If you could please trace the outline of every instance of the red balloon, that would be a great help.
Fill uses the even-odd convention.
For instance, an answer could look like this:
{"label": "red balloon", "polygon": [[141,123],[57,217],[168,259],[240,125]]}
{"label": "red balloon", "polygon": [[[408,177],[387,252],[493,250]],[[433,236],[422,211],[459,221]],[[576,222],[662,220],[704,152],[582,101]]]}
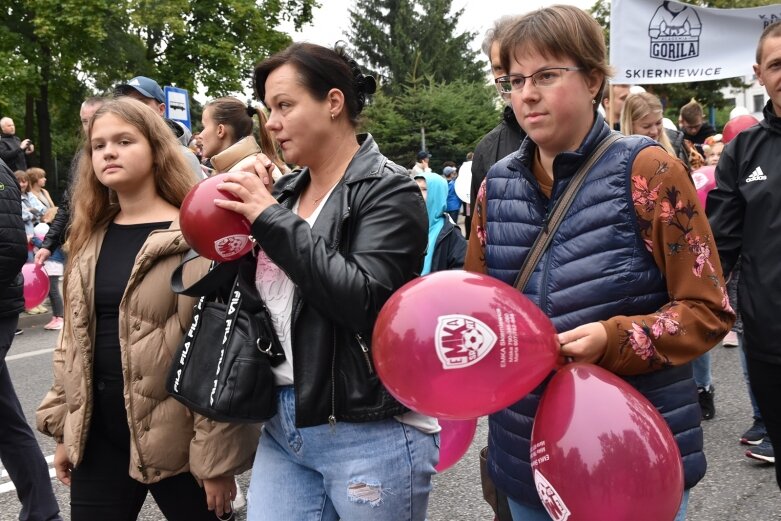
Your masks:
{"label": "red balloon", "polygon": [[474,418],[497,411],[515,402],[532,390],[551,372],[557,360],[558,346],[555,329],[544,313],[516,289],[489,276],[450,269],[412,280],[394,293],[380,311],[373,333],[373,356],[379,377],[391,394],[410,409],[438,418],[455,419]]}
{"label": "red balloon", "polygon": [[235,260],[252,250],[250,222],[238,213],[218,207],[214,204],[214,199],[240,200],[231,194],[217,189],[216,186],[224,181],[226,174],[218,174],[202,181],[192,188],[183,201],[180,211],[180,227],[185,240],[201,256],[220,262]]}
{"label": "red balloon", "polygon": [[707,196],[712,189],[716,187],[715,174],[715,166],[711,165],[704,165],[690,174],[697,190],[697,194],[703,209],[704,210],[706,206]]}
{"label": "red balloon", "polygon": [[440,438],[440,456],[439,463],[434,467],[438,472],[442,472],[448,469],[461,459],[468,449],[474,437],[477,426],[477,418],[465,420],[450,420],[444,419],[438,421],[441,427]]}
{"label": "red balloon", "polygon": [[729,143],[737,134],[759,123],[758,121],[753,115],[740,115],[728,121],[723,128],[722,139],[725,144]]}
{"label": "red balloon", "polygon": [[50,285],[50,280],[48,275],[43,268],[32,263],[26,263],[21,269],[24,280],[23,291],[25,302],[25,309],[31,309],[43,303],[49,293]]}
{"label": "red balloon", "polygon": [[679,508],[683,493],[683,467],[679,451],[669,427],[653,405],[626,382],[614,374],[591,364],[573,363],[559,370],[549,383],[542,397],[534,423],[531,442],[531,464],[537,489],[544,506],[553,519],[592,520],[673,521]]}

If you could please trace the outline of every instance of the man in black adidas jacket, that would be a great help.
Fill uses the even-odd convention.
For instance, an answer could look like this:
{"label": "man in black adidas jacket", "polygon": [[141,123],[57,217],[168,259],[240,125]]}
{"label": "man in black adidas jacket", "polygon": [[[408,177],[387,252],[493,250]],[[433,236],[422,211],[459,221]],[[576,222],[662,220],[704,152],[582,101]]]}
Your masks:
{"label": "man in black adidas jacket", "polygon": [[24,309],[23,279],[20,271],[25,261],[27,252],[25,231],[21,211],[21,191],[12,172],[4,162],[0,159],[0,460],[10,475],[22,504],[22,509],[19,519],[33,521],[61,520],[58,514],[59,508],[53,493],[48,468],[36,439],[27,422],[11,381],[5,360],[13,340],[20,312]]}
{"label": "man in black adidas jacket", "polygon": [[[741,260],[741,271],[738,286],[738,306],[744,323],[744,344],[750,383],[776,454],[781,450],[781,321],[778,316],[781,305],[781,180],[781,55],[781,21],[766,27],[760,39],[754,69],[760,84],[764,85],[771,99],[764,109],[764,121],[738,134],[725,148],[716,170],[717,187],[708,195],[707,210],[725,275]],[[781,488],[781,468],[775,460],[777,480]]]}

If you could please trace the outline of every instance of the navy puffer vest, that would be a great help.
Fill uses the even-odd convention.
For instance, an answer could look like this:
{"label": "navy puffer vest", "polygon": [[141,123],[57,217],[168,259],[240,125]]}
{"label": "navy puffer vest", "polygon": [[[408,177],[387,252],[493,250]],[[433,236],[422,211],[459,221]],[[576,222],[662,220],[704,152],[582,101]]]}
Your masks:
{"label": "navy puffer vest", "polygon": [[[633,136],[615,142],[591,170],[531,278],[524,293],[546,313],[560,332],[615,316],[653,313],[669,300],[665,280],[641,239],[631,192],[631,169],[636,156],[643,148],[656,145],[651,139]],[[512,285],[530,248],[541,229],[548,213],[564,191],[572,176],[610,130],[599,115],[590,132],[578,151],[559,154],[554,161],[555,178],[550,201],[541,193],[530,168],[536,146],[527,138],[519,151],[496,164],[488,173],[486,198],[487,230],[486,262],[489,274]],[[624,378],[654,404],[671,427],[683,456],[686,488],[694,486],[704,475],[706,467],[697,393],[690,364],[643,375]],[[546,381],[519,402],[490,416],[488,464],[489,471],[497,486],[516,501],[542,508],[536,492],[529,461],[529,447],[533,420]]]}

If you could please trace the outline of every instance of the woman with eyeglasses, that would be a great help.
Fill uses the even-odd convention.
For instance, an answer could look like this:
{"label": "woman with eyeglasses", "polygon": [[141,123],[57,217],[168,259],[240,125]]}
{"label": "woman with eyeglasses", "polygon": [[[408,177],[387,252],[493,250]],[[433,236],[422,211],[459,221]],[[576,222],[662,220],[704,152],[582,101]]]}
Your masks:
{"label": "woman with eyeglasses", "polygon": [[[560,354],[575,361],[597,364],[627,380],[662,412],[676,438],[683,458],[687,491],[703,477],[705,469],[697,394],[689,362],[724,337],[734,320],[709,226],[685,167],[650,138],[626,135],[613,143],[587,173],[568,210],[522,291],[550,317],[559,332]],[[586,13],[575,7],[558,5],[525,14],[504,33],[500,50],[502,66],[510,74],[496,80],[499,89],[510,93],[514,112],[527,136],[518,150],[490,169],[479,192],[465,266],[513,285],[529,250],[574,176],[612,132],[596,108],[610,73],[601,26]],[[530,467],[529,441],[543,384],[517,403],[489,416],[488,470],[497,487],[509,497],[514,521],[550,520],[540,501]],[[685,493],[677,519],[684,519],[689,493]]]}

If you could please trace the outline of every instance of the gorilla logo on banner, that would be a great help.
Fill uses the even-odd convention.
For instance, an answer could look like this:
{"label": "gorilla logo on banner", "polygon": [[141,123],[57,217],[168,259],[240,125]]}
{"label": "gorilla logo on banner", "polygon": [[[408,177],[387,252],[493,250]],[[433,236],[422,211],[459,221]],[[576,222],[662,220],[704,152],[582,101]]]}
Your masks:
{"label": "gorilla logo on banner", "polygon": [[697,57],[699,53],[700,37],[702,30],[702,23],[696,11],[689,6],[675,2],[665,1],[657,9],[650,22],[648,30],[650,38],[650,57],[670,61],[677,61]]}
{"label": "gorilla logo on banner", "polygon": [[438,321],[435,338],[437,355],[444,369],[457,369],[470,366],[478,362],[490,352],[497,340],[497,335],[483,322],[466,315],[453,314],[438,317]]}

